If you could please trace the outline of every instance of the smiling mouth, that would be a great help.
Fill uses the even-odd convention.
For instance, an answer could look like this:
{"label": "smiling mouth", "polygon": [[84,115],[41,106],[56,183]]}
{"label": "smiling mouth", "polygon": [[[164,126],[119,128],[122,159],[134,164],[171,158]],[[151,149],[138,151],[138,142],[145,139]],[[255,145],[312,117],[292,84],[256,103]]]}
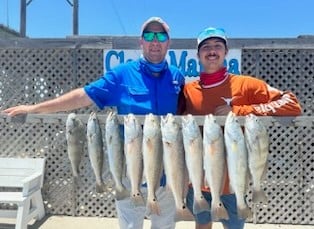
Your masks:
{"label": "smiling mouth", "polygon": [[214,55],[213,55],[206,56],[206,59],[211,60],[215,60],[219,59],[218,56]]}
{"label": "smiling mouth", "polygon": [[160,50],[150,50],[150,52],[155,53],[160,53]]}

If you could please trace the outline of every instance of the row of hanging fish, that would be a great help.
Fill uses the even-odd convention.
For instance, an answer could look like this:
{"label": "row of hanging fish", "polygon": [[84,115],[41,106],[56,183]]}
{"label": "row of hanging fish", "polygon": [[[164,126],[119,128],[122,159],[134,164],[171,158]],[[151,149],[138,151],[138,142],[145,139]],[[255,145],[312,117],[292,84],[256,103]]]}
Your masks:
{"label": "row of hanging fish", "polygon": [[77,116],[74,112],[68,115],[66,123],[66,135],[68,156],[70,160],[73,174],[76,183],[79,176],[79,167],[83,156],[85,143],[87,138],[88,155],[96,180],[96,192],[100,193],[105,192],[107,188],[103,180],[102,176],[104,161],[104,155],[102,133],[100,125],[95,112],[92,112],[89,117],[86,128],[81,120]]}
{"label": "row of hanging fish", "polygon": [[[211,194],[212,198],[211,205],[211,214],[214,221],[221,219],[229,219],[227,212],[221,201],[220,197],[224,183],[224,178],[225,170],[228,169],[229,175],[230,185],[236,196],[238,213],[239,217],[244,219],[253,216],[245,200],[250,173],[253,185],[252,200],[255,203],[264,203],[268,200],[261,186],[261,182],[265,177],[267,166],[267,158],[269,151],[269,137],[266,129],[259,118],[252,114],[245,116],[244,133],[236,115],[230,112],[225,120],[224,132],[214,116],[210,114],[204,117],[203,132],[203,136],[197,123],[192,115],[182,116],[182,130],[185,153],[186,163],[189,173],[189,178],[194,190],[194,199],[193,212],[196,214],[209,209],[201,191],[202,183],[202,169],[204,169],[205,177],[205,181],[211,189]],[[227,169],[224,162],[227,161]]]}
{"label": "row of hanging fish", "polygon": [[[156,193],[164,170],[167,178],[167,185],[173,193],[177,211],[175,220],[179,220],[187,209],[185,199],[188,187],[188,181],[192,184],[194,192],[194,203],[193,210],[195,214],[205,211],[211,211],[213,220],[228,219],[228,214],[220,198],[224,182],[224,175],[227,168],[229,172],[230,185],[236,196],[238,212],[239,217],[244,219],[251,216],[251,212],[245,200],[248,183],[248,176],[250,172],[253,183],[252,201],[260,203],[267,200],[261,186],[266,171],[269,142],[268,133],[259,118],[253,115],[245,116],[244,132],[235,115],[230,111],[225,122],[224,132],[213,115],[204,115],[203,133],[202,133],[193,115],[182,116],[181,121],[171,114],[164,116],[158,116],[150,114],[146,115],[143,126],[138,121],[135,115],[131,114],[123,116],[124,132],[122,132],[116,112],[112,112],[107,115],[105,130],[109,167],[115,185],[116,197],[119,201],[129,196],[135,206],[146,205],[149,214],[161,214]],[[87,126],[88,152],[96,178],[96,192],[103,192],[106,187],[102,179],[103,152],[101,130],[95,113],[91,113]],[[82,148],[82,141],[76,140],[83,138],[81,134],[84,125],[76,118],[75,114],[70,114],[67,121],[67,136],[69,157],[71,162],[74,176],[78,176],[78,166],[80,159],[79,153]],[[212,200],[210,208],[202,193],[201,189],[204,185],[204,178],[211,190]],[[140,188],[143,182],[143,176],[147,186],[147,198],[144,198]],[[126,173],[130,181],[130,190],[124,186],[122,181]]]}

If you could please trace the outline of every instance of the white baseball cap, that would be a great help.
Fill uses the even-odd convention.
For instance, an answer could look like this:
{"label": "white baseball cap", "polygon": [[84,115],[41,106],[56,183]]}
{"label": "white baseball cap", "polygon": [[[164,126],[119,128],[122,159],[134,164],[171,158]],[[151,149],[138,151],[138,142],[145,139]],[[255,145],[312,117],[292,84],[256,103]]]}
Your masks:
{"label": "white baseball cap", "polygon": [[200,45],[203,41],[204,41],[210,38],[219,38],[223,40],[227,46],[227,38],[225,32],[225,30],[221,28],[208,27],[201,32],[200,32],[198,36],[197,41],[198,49]]}
{"label": "white baseball cap", "polygon": [[141,30],[141,35],[142,35],[144,31],[149,24],[153,22],[157,22],[158,23],[162,25],[160,26],[162,26],[164,30],[168,35],[169,36],[170,29],[167,23],[159,17],[154,17],[156,16],[152,17],[151,17],[143,23]]}

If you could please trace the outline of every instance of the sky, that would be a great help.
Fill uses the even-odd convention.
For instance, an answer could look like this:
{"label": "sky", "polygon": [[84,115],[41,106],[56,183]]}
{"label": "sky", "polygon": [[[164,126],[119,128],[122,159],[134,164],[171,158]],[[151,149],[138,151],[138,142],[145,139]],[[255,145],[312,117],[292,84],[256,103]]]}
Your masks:
{"label": "sky", "polygon": [[[172,38],[196,38],[199,32],[207,27],[217,27],[224,28],[229,38],[295,38],[300,35],[314,35],[314,0],[199,0],[159,0],[155,1],[149,0],[79,0],[79,35],[86,36],[138,36],[143,22],[151,16],[160,16],[169,24]],[[72,35],[73,31],[72,27],[73,9],[67,0],[27,0],[28,4],[27,8],[26,35],[31,38],[64,38]],[[20,31],[20,0],[0,0],[0,23],[16,31]]]}

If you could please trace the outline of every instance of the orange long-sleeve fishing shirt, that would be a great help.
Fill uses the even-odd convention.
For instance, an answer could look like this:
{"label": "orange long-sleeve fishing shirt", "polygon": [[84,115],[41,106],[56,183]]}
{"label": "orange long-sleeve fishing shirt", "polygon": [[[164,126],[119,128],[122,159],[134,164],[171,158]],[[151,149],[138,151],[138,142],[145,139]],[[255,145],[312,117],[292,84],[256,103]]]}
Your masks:
{"label": "orange long-sleeve fishing shirt", "polygon": [[[232,106],[232,111],[239,116],[243,116],[252,113],[259,116],[297,116],[301,114],[302,110],[300,105],[296,97],[292,92],[286,91],[281,91],[268,85],[267,83],[259,79],[249,76],[229,74],[228,78],[220,84],[213,87],[206,88],[202,88],[198,80],[188,83],[184,86],[183,95],[180,99],[179,104],[178,113],[181,114],[206,115],[212,113],[213,115],[217,106],[228,104]],[[226,194],[230,193],[229,188],[229,178],[227,173],[222,193]],[[209,190],[207,187],[202,190]]]}

